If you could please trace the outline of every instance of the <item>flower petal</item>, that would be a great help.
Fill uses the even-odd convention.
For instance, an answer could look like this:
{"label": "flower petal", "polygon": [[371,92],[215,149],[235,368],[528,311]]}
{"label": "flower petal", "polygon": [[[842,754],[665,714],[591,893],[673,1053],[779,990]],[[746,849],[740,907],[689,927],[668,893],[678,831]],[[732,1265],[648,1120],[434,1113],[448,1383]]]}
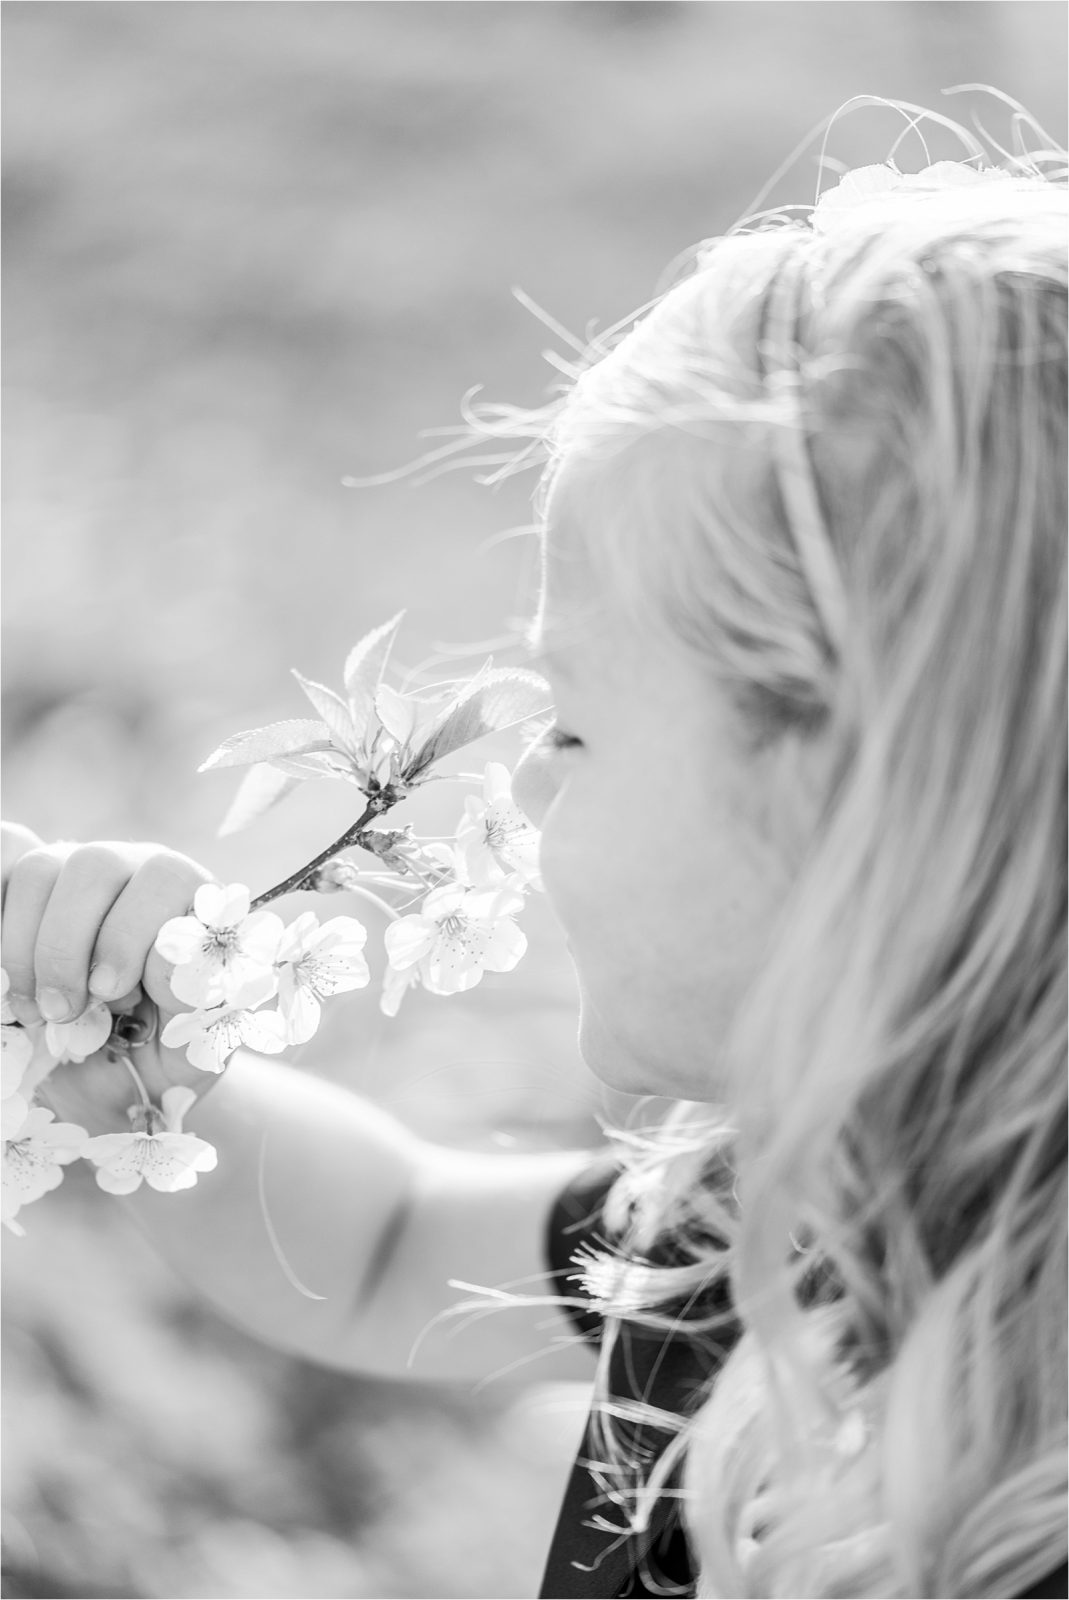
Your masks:
{"label": "flower petal", "polygon": [[30,1103],[23,1095],[16,1092],[5,1097],[0,1104],[0,1136],[6,1142],[16,1140],[24,1125],[30,1109]]}
{"label": "flower petal", "polygon": [[196,1092],[189,1085],[172,1085],[162,1093],[160,1101],[168,1131],[181,1134],[183,1120],[198,1098]]}
{"label": "flower petal", "polygon": [[198,1030],[198,1013],[193,1010],[174,1014],[164,1026],[160,1036],[160,1042],[170,1048],[179,1048],[190,1040]]}
{"label": "flower petal", "polygon": [[168,1133],[151,1136],[146,1142],[147,1147],[143,1155],[143,1174],[150,1186],[161,1192],[171,1192],[193,1186],[197,1180],[197,1173],[213,1170],[217,1164],[217,1151],[209,1143],[190,1134]]}
{"label": "flower petal", "polygon": [[240,1038],[232,1037],[230,1029],[224,1024],[217,1024],[191,1039],[186,1049],[186,1060],[201,1070],[218,1073],[223,1071],[229,1056],[240,1043]]}
{"label": "flower petal", "polygon": [[488,970],[499,972],[510,971],[516,966],[526,951],[528,942],[525,934],[510,919],[497,922],[489,934],[481,955],[482,965]]}
{"label": "flower petal", "polygon": [[419,913],[422,919],[429,922],[437,922],[465,907],[469,890],[461,883],[446,883],[431,891],[424,900]]}
{"label": "flower petal", "polygon": [[410,988],[417,986],[420,980],[418,968],[412,967],[402,971],[392,966],[387,966],[384,976],[380,998],[380,1009],[385,1016],[393,1017],[397,1015],[403,998]]}
{"label": "flower petal", "polygon": [[278,977],[272,965],[266,965],[256,956],[237,951],[231,954],[222,972],[222,992],[225,1003],[230,1006],[243,1008],[254,1006],[273,996],[277,989]]}
{"label": "flower petal", "polygon": [[154,949],[166,960],[173,963],[186,963],[202,950],[209,936],[205,924],[194,916],[183,916],[170,919],[162,925],[156,936]]}
{"label": "flower petal", "polygon": [[170,1048],[186,1047],[186,1059],[193,1065],[203,1070],[217,1073],[222,1071],[228,1054],[240,1044],[240,1036],[236,1028],[227,1024],[236,1013],[218,1009],[214,1011],[201,1010],[178,1014],[170,1019],[161,1033],[161,1043]]}
{"label": "flower petal", "polygon": [[224,998],[224,986],[223,967],[216,954],[201,950],[185,963],[175,966],[170,981],[172,993],[186,1004],[198,1008],[205,1008],[222,1002]]}
{"label": "flower petal", "polygon": [[224,886],[205,885],[198,890],[194,898],[194,912],[207,926],[219,929],[235,928],[249,916],[251,899],[250,891],[245,885],[235,883]]}
{"label": "flower petal", "polygon": [[26,1069],[20,1087],[20,1093],[32,1096],[38,1086],[46,1079],[57,1064],[47,1045],[44,1027],[29,1030],[34,1037],[34,1052],[32,1060]]}
{"label": "flower petal", "polygon": [[279,944],[286,928],[278,914],[265,910],[254,913],[241,924],[239,932],[239,943],[241,951],[250,959],[269,965],[275,960]]}
{"label": "flower petal", "polygon": [[314,954],[307,956],[302,964],[303,987],[311,988],[322,999],[337,993],[348,992],[366,986],[370,979],[370,970],[366,961],[359,952],[348,955],[331,953],[323,957],[318,957]]}
{"label": "flower petal", "polygon": [[0,1098],[7,1098],[19,1089],[24,1073],[34,1054],[34,1043],[28,1031],[17,1024],[5,1024],[0,1027]]}
{"label": "flower petal", "polygon": [[137,1154],[138,1140],[148,1136],[131,1132],[123,1132],[93,1136],[87,1140],[83,1153],[86,1158],[96,1165],[106,1165],[121,1157],[125,1158],[129,1154]]}
{"label": "flower petal", "polygon": [[101,1049],[111,1035],[113,1018],[109,1008],[102,1002],[91,1002],[80,1016],[67,1023],[46,1023],[45,1033],[49,1050],[59,1060],[83,1061]]}
{"label": "flower petal", "polygon": [[321,1015],[320,1001],[309,986],[298,983],[294,987],[288,1002],[284,1007],[280,1001],[279,1012],[283,1019],[287,1042],[292,1045],[303,1044],[312,1038],[319,1026]]}
{"label": "flower petal", "polygon": [[242,979],[240,983],[235,982],[232,986],[232,998],[228,1001],[229,1008],[237,1010],[254,1009],[271,998],[277,993],[280,975],[273,968],[265,969],[253,966]]}
{"label": "flower petal", "polygon": [[302,913],[284,929],[275,957],[278,962],[297,962],[309,946],[309,942],[319,929],[318,917],[311,911]]}
{"label": "flower petal", "polygon": [[118,1195],[125,1195],[135,1192],[141,1185],[144,1176],[138,1169],[126,1169],[119,1171],[109,1168],[98,1168],[95,1174],[97,1185],[106,1192]]}
{"label": "flower petal", "polygon": [[402,971],[421,959],[433,946],[436,936],[434,926],[428,924],[421,915],[411,914],[400,918],[387,927],[384,934],[384,942],[390,967]]}
{"label": "flower petal", "polygon": [[484,769],[483,792],[485,800],[492,803],[501,801],[512,802],[511,774],[505,764],[489,762]]}
{"label": "flower petal", "polygon": [[368,936],[368,931],[365,925],[357,919],[349,916],[337,916],[323,923],[318,932],[314,947],[319,952],[325,944],[333,951],[338,948],[355,952],[362,951],[366,944]]}
{"label": "flower petal", "polygon": [[277,1010],[251,1012],[245,1011],[235,1013],[239,1035],[239,1041],[250,1049],[267,1054],[279,1053],[287,1046],[285,1025]]}
{"label": "flower petal", "polygon": [[477,964],[470,963],[462,967],[458,966],[450,968],[443,967],[423,971],[423,986],[431,993],[444,996],[467,991],[479,984],[483,976],[483,968]]}

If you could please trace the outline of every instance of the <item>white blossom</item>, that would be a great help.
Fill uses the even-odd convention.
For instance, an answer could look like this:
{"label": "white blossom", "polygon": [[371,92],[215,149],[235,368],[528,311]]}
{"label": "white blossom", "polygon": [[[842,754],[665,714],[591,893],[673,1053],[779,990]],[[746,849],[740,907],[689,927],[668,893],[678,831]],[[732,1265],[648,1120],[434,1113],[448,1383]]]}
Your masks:
{"label": "white blossom", "polygon": [[250,892],[243,884],[203,885],[195,894],[192,915],[171,919],[161,927],[154,944],[159,955],[176,965],[170,983],[175,996],[198,1009],[223,1004],[230,1006],[248,1005],[248,987],[270,976],[274,985],[273,961],[284,929],[280,917],[269,911],[250,912]]}
{"label": "white blossom", "polygon": [[277,953],[279,973],[279,1012],[286,1026],[288,1044],[304,1043],[312,1037],[319,1025],[322,1000],[334,994],[361,988],[369,982],[370,972],[362,951],[367,939],[367,930],[356,918],[338,916],[321,925],[313,912],[301,913],[285,931]]}
{"label": "white blossom", "polygon": [[20,1234],[24,1231],[15,1219],[20,1209],[58,1186],[63,1178],[62,1167],[82,1155],[88,1136],[86,1130],[74,1124],[55,1123],[53,1111],[33,1105],[28,1110],[13,1138],[5,1140],[3,1151],[2,1193],[0,1197],[0,1220],[15,1232]]}
{"label": "white blossom", "polygon": [[113,1024],[113,1016],[107,1004],[93,1000],[79,1016],[67,1023],[48,1022],[44,1030],[47,1049],[56,1062],[74,1061],[80,1063],[101,1049],[110,1036]]}
{"label": "white blossom", "polygon": [[465,812],[456,833],[456,849],[462,878],[474,886],[485,887],[500,884],[511,874],[519,883],[541,888],[538,861],[540,835],[513,800],[509,770],[500,763],[490,763],[485,767],[482,800],[470,795],[465,802]]}
{"label": "white blossom", "polygon": [[17,1022],[7,997],[11,985],[7,972],[0,968],[0,1098],[6,1099],[19,1090],[25,1071],[33,1055],[34,1045],[29,1031]]}
{"label": "white blossom", "polygon": [[47,1078],[58,1063],[48,1046],[45,1026],[36,1026],[26,1030],[31,1040],[33,1052],[30,1060],[24,1071],[19,1091],[23,1096],[31,1097],[42,1082]]}
{"label": "white blossom", "polygon": [[217,1152],[210,1143],[194,1135],[182,1131],[182,1118],[198,1097],[188,1086],[173,1086],[162,1094],[162,1108],[147,1107],[141,1114],[147,1126],[129,1132],[96,1136],[88,1140],[84,1154],[97,1168],[96,1181],[101,1188],[113,1194],[132,1194],[145,1180],[154,1190],[173,1192],[195,1186],[199,1173],[211,1171],[217,1166]]}
{"label": "white blossom", "polygon": [[160,1034],[161,1043],[168,1048],[186,1047],[186,1059],[201,1070],[217,1073],[222,1072],[230,1055],[241,1046],[266,1054],[279,1053],[287,1044],[285,1024],[276,1010],[255,1012],[238,1008],[217,1007],[181,1013],[170,1019]]}
{"label": "white blossom", "polygon": [[26,1069],[34,1053],[33,1041],[28,1031],[17,1024],[5,1024],[0,1029],[0,1098],[4,1099],[18,1091]]}
{"label": "white blossom", "polygon": [[411,966],[403,971],[388,964],[384,974],[380,998],[380,1009],[384,1015],[392,1018],[397,1015],[404,996],[410,989],[419,985],[420,977],[418,966]]}
{"label": "white blossom", "polygon": [[17,1138],[27,1118],[31,1105],[29,1098],[17,1091],[3,1097],[0,1101],[0,1137],[6,1143]]}
{"label": "white blossom", "polygon": [[484,970],[507,971],[515,967],[526,949],[526,937],[511,919],[524,903],[521,891],[507,884],[497,890],[478,890],[459,884],[447,884],[429,893],[418,913],[399,918],[386,929],[385,942],[390,966],[401,973],[417,965],[421,981],[429,991],[444,995],[468,990],[480,981]]}

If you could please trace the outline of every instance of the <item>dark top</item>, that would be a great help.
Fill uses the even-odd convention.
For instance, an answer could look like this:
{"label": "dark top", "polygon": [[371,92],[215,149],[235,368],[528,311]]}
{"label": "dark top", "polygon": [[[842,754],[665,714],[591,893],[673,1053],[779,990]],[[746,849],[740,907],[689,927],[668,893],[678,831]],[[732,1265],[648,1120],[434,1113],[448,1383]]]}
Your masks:
{"label": "dark top", "polygon": [[[647,1535],[641,1539],[620,1532],[625,1514],[608,1499],[590,1463],[598,1457],[589,1417],[565,1492],[540,1591],[541,1600],[606,1600],[610,1597],[695,1596],[696,1577],[676,1499],[658,1499]],[[718,1336],[720,1355],[687,1336],[685,1327],[669,1334],[624,1323],[610,1358],[609,1389],[614,1397],[645,1401],[661,1409],[686,1415],[699,1403],[706,1383],[738,1335],[737,1325]],[[599,1160],[564,1189],[550,1212],[545,1253],[556,1291],[589,1300],[581,1280],[582,1266],[573,1261],[576,1251],[610,1247],[601,1215],[605,1196],[620,1168],[608,1157]],[[1064,1563],[1023,1594],[1018,1600],[1069,1600],[1067,1569]],[[668,1435],[650,1427],[631,1426],[628,1443],[643,1460],[647,1451],[654,1457],[668,1443]],[[601,1341],[601,1318],[595,1309],[572,1308],[568,1312],[579,1331],[595,1345]],[[680,1304],[670,1308],[680,1320],[698,1314],[695,1308]],[[713,1303],[727,1310],[724,1300],[705,1298],[699,1310],[705,1315]],[[671,1257],[663,1250],[651,1260],[669,1265]]]}

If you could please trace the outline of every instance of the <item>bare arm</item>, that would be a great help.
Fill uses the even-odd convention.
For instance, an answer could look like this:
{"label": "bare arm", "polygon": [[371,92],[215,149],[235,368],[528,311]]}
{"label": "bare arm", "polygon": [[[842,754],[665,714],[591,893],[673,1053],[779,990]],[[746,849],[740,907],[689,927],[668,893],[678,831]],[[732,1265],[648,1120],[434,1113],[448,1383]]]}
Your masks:
{"label": "bare arm", "polygon": [[465,1297],[449,1279],[545,1295],[544,1232],[550,1206],[558,1190],[590,1159],[584,1151],[500,1156],[455,1151],[428,1144],[361,1097],[269,1059],[239,1051],[222,1080],[186,1124],[219,1149],[219,1166],[191,1191],[161,1195],[144,1188],[127,1201],[140,1226],[177,1269],[224,1314],[264,1341],[339,1368],[429,1379],[475,1380],[509,1369],[534,1379],[591,1377],[594,1363],[561,1309],[551,1306],[503,1310],[473,1321],[434,1320]]}
{"label": "bare arm", "polygon": [[[450,1278],[534,1296],[547,1293],[543,1237],[552,1198],[589,1158],[584,1151],[497,1157],[453,1151],[424,1142],[368,1101],[282,1062],[241,1051],[186,1119],[186,1128],[216,1145],[220,1163],[191,1190],[159,1195],[146,1185],[121,1203],[170,1262],[225,1315],[270,1344],[345,1369],[437,1379],[474,1380],[507,1371],[534,1379],[592,1376],[593,1361],[561,1309],[550,1305],[504,1310],[474,1319],[435,1321],[466,1295],[448,1285]],[[88,971],[105,963],[118,971],[118,1009],[144,991],[160,1008],[175,1009],[167,967],[151,946],[161,923],[185,911],[206,874],[195,863],[155,846],[46,847],[29,834],[12,840],[5,866],[4,957],[26,1021],[34,1014],[29,997],[47,987],[62,990],[76,1015],[86,1003]],[[119,1130],[130,1092],[119,1067],[98,1062],[58,1071],[46,1086],[60,1116],[99,1132]],[[174,1081],[205,1089],[205,1075],[189,1066],[181,1052],[150,1044],[138,1052],[138,1064],[154,1095]]]}

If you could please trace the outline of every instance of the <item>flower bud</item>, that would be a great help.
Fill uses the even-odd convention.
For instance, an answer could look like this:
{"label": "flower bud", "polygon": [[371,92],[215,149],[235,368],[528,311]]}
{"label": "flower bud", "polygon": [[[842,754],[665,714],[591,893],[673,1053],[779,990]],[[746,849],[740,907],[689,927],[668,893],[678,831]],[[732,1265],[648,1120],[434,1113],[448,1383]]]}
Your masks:
{"label": "flower bud", "polygon": [[309,887],[318,892],[344,892],[357,887],[359,883],[359,872],[350,862],[340,859],[333,859],[317,869],[310,880]]}

